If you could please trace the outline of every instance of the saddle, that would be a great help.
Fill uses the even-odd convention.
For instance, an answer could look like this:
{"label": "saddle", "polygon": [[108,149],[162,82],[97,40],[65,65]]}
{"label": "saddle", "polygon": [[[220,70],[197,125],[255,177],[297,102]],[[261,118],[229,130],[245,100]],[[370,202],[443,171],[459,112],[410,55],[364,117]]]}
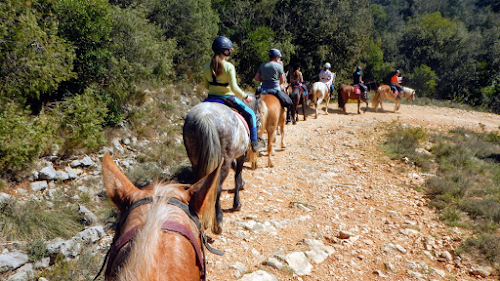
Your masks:
{"label": "saddle", "polygon": [[357,83],[356,85],[353,85],[354,89],[354,93],[357,95],[360,95],[361,93],[360,87]]}
{"label": "saddle", "polygon": [[[229,106],[228,106],[233,112],[243,123],[246,129],[247,134],[250,135],[250,131],[249,126],[247,122],[243,116],[235,109]],[[202,102],[214,102],[222,104],[227,106],[225,102],[222,100],[218,98],[207,98]]]}

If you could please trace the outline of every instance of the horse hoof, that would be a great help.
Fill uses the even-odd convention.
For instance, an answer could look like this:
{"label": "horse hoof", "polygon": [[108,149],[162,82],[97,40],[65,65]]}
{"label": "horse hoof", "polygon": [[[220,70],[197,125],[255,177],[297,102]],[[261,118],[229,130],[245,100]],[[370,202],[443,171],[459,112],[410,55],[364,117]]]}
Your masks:
{"label": "horse hoof", "polygon": [[242,182],[242,184],[239,190],[242,191],[240,190],[245,190],[245,182]]}
{"label": "horse hoof", "polygon": [[217,224],[213,227],[212,231],[213,233],[218,235],[222,233],[222,223],[215,223]]}
{"label": "horse hoof", "polygon": [[239,202],[237,205],[233,205],[233,211],[240,211],[241,209],[241,205]]}

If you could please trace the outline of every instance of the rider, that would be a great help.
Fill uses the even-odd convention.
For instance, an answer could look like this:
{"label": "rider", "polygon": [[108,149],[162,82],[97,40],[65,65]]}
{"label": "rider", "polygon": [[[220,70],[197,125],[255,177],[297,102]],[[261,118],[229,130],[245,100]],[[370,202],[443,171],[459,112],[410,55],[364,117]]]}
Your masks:
{"label": "rider", "polygon": [[[257,136],[256,117],[254,111],[240,99],[244,99],[248,104],[252,102],[253,98],[241,90],[237,84],[235,68],[233,64],[227,61],[234,49],[231,40],[223,36],[217,36],[213,42],[212,47],[214,55],[211,61],[205,64],[203,70],[205,87],[208,89],[208,97],[205,101],[221,101],[226,105],[238,111],[245,119],[248,124],[250,132],[251,146],[254,153],[266,144],[257,140]],[[239,97],[238,99],[235,94]]]}
{"label": "rider", "polygon": [[401,80],[400,75],[400,71],[398,70],[396,70],[390,79],[390,85],[393,92],[394,93],[395,93],[397,89],[398,93],[398,97],[396,98],[399,98],[403,91],[402,87],[399,85]]}
{"label": "rider", "polygon": [[294,64],[294,72],[291,73],[290,78],[290,82],[292,86],[292,87],[297,86],[299,86],[301,89],[305,97],[307,97],[308,93],[307,88],[302,84],[303,82],[303,76],[301,71],[300,70],[300,62],[299,64],[298,62]]}
{"label": "rider", "polygon": [[326,84],[330,94],[330,97],[333,92],[334,88],[333,84],[335,76],[335,73],[333,73],[330,71],[331,65],[329,62],[326,62],[323,69],[320,71],[319,76],[320,81]]}
{"label": "rider", "polygon": [[280,85],[286,82],[286,76],[283,69],[283,63],[281,60],[281,52],[277,49],[271,49],[269,52],[269,61],[261,64],[254,78],[256,81],[262,82],[260,87],[263,93],[271,93],[275,95],[278,99],[283,107],[287,109],[287,122],[291,122],[290,109],[292,102],[290,98],[286,93],[281,90]]}
{"label": "rider", "polygon": [[357,66],[355,71],[353,74],[353,86],[358,85],[360,88],[363,94],[364,99],[367,100],[368,100],[367,93],[367,88],[363,83],[361,71],[363,69],[359,66]]}

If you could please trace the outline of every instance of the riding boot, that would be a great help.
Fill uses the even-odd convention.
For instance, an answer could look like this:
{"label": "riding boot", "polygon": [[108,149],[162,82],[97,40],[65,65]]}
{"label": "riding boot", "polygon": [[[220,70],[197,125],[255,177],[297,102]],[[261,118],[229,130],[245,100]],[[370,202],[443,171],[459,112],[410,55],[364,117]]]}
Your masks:
{"label": "riding boot", "polygon": [[265,147],[265,143],[263,141],[255,140],[257,141],[252,141],[251,143],[252,151],[254,152],[258,152],[259,149],[263,147]]}

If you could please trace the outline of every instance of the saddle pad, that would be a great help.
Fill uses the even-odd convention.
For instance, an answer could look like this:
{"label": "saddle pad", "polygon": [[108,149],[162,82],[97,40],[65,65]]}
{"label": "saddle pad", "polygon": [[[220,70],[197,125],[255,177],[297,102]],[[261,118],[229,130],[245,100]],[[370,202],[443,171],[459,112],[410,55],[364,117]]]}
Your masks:
{"label": "saddle pad", "polygon": [[[248,136],[250,133],[249,126],[244,118],[239,112],[234,109],[229,107],[235,114],[243,123],[246,129]],[[216,98],[210,99],[212,98],[207,98],[202,102],[214,102],[219,103],[225,105],[225,103],[221,100]]]}

